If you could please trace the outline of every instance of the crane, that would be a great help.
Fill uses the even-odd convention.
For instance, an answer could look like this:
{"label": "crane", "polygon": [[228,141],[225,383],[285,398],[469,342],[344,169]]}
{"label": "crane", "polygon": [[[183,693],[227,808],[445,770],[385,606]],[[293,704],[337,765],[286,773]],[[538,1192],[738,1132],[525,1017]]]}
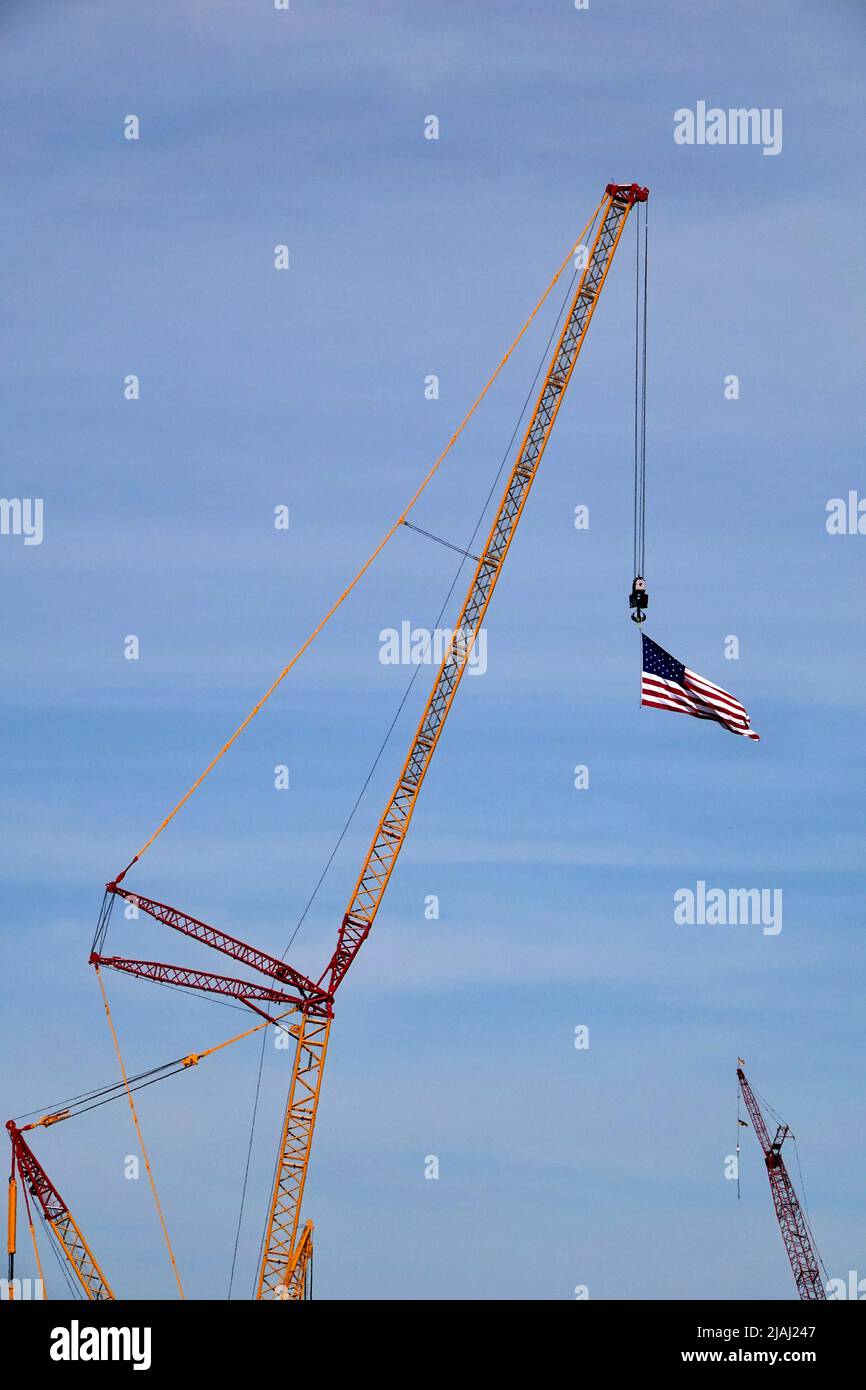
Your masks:
{"label": "crane", "polygon": [[[599,224],[584,262],[539,393],[480,556],[471,556],[476,564],[463,604],[396,783],[379,821],[339,926],[335,947],[318,981],[306,977],[289,964],[176,908],[120,886],[127,873],[176,814],[291,668],[291,661],[213,761],[125,869],[108,883],[89,958],[98,975],[102,967],[162,984],[227,996],[286,1031],[294,1041],[293,1061],[254,1297],[295,1302],[312,1296],[313,1224],[299,1225],[336,993],[372,928],[405,838],[422,786],[503,567],[616,250],[632,209],[648,200],[648,190],[636,184],[609,183],[591,225]],[[265,983],[171,964],[103,953],[112,904],[119,898],[158,923],[214,950],[265,977]],[[13,1163],[35,1195],[89,1299],[114,1297],[75,1222],[12,1121]],[[218,1047],[184,1057],[157,1070],[166,1075],[189,1068]],[[124,1087],[132,1107],[131,1085],[121,1064]],[[42,1118],[52,1123],[68,1113]],[[279,1008],[276,1017],[261,1005]],[[365,564],[345,595],[367,569]]]}
{"label": "crane", "polygon": [[[96,1259],[64,1200],[23,1137],[25,1131],[36,1127],[30,1124],[19,1129],[11,1119],[6,1123],[12,1146],[12,1162],[9,1183],[8,1206],[8,1287],[13,1288],[16,1235],[17,1193],[16,1170],[21,1181],[28,1210],[30,1196],[38,1204],[49,1228],[56,1237],[61,1251],[88,1300],[95,1301],[113,1300],[115,1296]],[[29,1224],[33,1233],[32,1218]]]}
{"label": "crane", "polygon": [[304,1003],[296,1030],[295,1054],[283,1124],[255,1298],[286,1297],[297,1258],[296,1240],[333,1014],[333,998],[371,930],[405,838],[419,794],[519,522],[630,210],[649,196],[646,187],[610,183],[606,188],[598,231],[575,292],[527,428],[465,598],[408,753],[370,845],[338,931],[336,947],[318,983],[329,1001],[326,1005],[311,999]]}
{"label": "crane", "polygon": [[790,1133],[788,1125],[779,1123],[772,1142],[760,1106],[740,1064],[737,1075],[741,1093],[764,1157],[776,1215],[800,1299],[804,1301],[826,1301],[827,1295],[821,1278],[820,1259],[807,1221],[786,1168],[782,1153],[782,1145]]}

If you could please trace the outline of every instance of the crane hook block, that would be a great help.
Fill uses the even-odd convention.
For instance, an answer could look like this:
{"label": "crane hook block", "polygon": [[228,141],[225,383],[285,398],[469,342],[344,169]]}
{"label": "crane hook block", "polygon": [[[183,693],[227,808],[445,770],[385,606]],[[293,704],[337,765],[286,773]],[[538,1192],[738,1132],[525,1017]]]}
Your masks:
{"label": "crane hook block", "polygon": [[630,185],[611,182],[606,187],[605,193],[616,201],[632,206],[637,202],[647,202],[649,195],[649,189],[634,183]]}
{"label": "crane hook block", "polygon": [[641,623],[645,621],[646,617],[645,611],[648,606],[648,595],[646,583],[642,576],[636,576],[633,581],[632,589],[629,598],[629,606],[633,610],[630,615],[634,622]]}

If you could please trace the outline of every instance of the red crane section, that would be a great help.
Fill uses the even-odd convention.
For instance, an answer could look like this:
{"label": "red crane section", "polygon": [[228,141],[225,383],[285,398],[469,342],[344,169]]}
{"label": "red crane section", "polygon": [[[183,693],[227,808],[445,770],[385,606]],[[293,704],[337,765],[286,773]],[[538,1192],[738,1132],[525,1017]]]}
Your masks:
{"label": "red crane section", "polygon": [[737,1075],[743,1099],[764,1156],[776,1215],[797,1288],[799,1297],[803,1301],[827,1301],[827,1295],[821,1278],[820,1259],[805,1217],[788,1173],[781,1153],[782,1145],[789,1132],[789,1126],[780,1123],[772,1142],[758,1102],[740,1066]]}
{"label": "red crane section", "polygon": [[163,984],[224,995],[239,1001],[271,1021],[270,1016],[256,1006],[254,1001],[279,1004],[288,1009],[302,1009],[305,1000],[273,986],[160,962],[116,957],[105,957],[93,951],[88,962],[97,967],[104,967]]}
{"label": "red crane section", "polygon": [[9,1223],[10,1281],[13,1275],[15,1203],[15,1174],[17,1170],[26,1194],[32,1196],[41,1209],[47,1225],[56,1237],[62,1252],[87,1299],[93,1301],[114,1300],[114,1294],[84,1237],[62,1197],[23,1137],[23,1132],[10,1120],[6,1125],[12,1145],[12,1172],[10,1178]]}
{"label": "red crane section", "polygon": [[287,963],[173,907],[120,888],[113,880],[106,885],[107,892],[122,898],[161,923],[216,950],[245,965],[292,987],[301,997],[301,1002],[311,1002],[321,1007],[329,1005],[330,997],[319,987]]}

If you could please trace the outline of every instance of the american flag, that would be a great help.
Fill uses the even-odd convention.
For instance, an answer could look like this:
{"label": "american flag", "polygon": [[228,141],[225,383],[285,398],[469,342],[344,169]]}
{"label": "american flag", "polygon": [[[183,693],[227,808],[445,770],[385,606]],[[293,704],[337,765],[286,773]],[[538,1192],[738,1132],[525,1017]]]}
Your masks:
{"label": "american flag", "polygon": [[747,711],[733,695],[687,668],[645,635],[641,633],[643,653],[642,660],[641,705],[668,710],[718,722],[730,731],[757,741],[760,736],[750,728],[750,720]]}

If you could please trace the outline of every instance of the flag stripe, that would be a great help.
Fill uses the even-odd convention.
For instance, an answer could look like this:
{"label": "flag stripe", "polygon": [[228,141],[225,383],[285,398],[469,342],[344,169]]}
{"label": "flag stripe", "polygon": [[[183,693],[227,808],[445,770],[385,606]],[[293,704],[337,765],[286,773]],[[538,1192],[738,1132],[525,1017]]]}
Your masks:
{"label": "flag stripe", "polygon": [[643,684],[644,690],[658,697],[665,698],[687,709],[697,708],[696,701],[681,688],[670,683],[648,676],[644,673]]}
{"label": "flag stripe", "polygon": [[685,675],[708,690],[732,700],[736,703],[739,703],[734,696],[723,688],[692,671],[688,668],[685,668]]}
{"label": "flag stripe", "polygon": [[728,693],[696,677],[690,670],[686,669],[685,674],[685,680],[687,687],[692,688],[711,702],[730,707],[733,711],[745,714],[745,710],[741,703]]}
{"label": "flag stripe", "polygon": [[714,720],[719,723],[718,717],[706,712],[702,712],[696,709],[685,709],[680,706],[650,698],[644,698],[641,702],[643,706],[656,708],[676,713],[686,713],[698,718]]}
{"label": "flag stripe", "polygon": [[685,684],[687,689],[692,690],[698,697],[703,699],[707,702],[728,710],[732,713],[737,714],[744,713],[744,707],[737,702],[716,696],[713,692],[706,691],[704,688],[697,686],[687,678]]}
{"label": "flag stripe", "polygon": [[643,692],[648,698],[643,703],[649,703],[651,699],[677,711],[705,718],[720,719],[719,714],[703,702],[696,701],[678,686],[644,675]]}

